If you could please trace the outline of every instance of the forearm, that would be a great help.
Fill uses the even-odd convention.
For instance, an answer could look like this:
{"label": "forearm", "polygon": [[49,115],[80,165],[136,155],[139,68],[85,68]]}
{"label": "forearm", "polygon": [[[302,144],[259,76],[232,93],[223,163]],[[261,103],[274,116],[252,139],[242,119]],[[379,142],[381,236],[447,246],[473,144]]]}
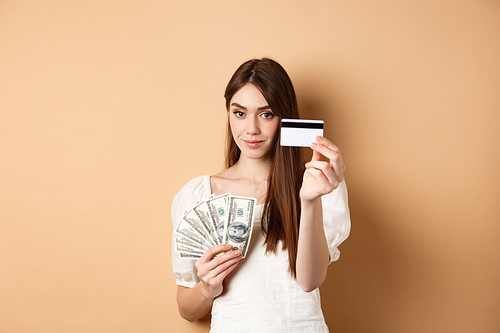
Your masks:
{"label": "forearm", "polygon": [[185,319],[192,322],[197,320],[201,318],[206,315],[211,308],[213,302],[213,298],[206,296],[203,291],[201,286],[202,282],[199,282],[194,288],[190,288],[178,286],[177,299],[179,314]]}
{"label": "forearm", "polygon": [[319,287],[325,281],[329,260],[329,252],[323,226],[323,218],[321,201],[321,197],[311,201],[302,201],[298,246],[297,261],[297,278],[298,282],[304,291],[309,292]]}
{"label": "forearm", "polygon": [[[178,286],[177,299],[178,307],[180,315],[185,319],[189,321],[194,321],[203,317],[210,309],[215,298],[223,292],[223,282],[225,278],[238,264],[242,257],[240,250],[230,251],[232,246],[228,244],[222,244],[209,249],[196,261],[195,265],[200,282],[193,288]],[[222,254],[225,250],[229,252]],[[223,254],[220,256],[216,255]]]}

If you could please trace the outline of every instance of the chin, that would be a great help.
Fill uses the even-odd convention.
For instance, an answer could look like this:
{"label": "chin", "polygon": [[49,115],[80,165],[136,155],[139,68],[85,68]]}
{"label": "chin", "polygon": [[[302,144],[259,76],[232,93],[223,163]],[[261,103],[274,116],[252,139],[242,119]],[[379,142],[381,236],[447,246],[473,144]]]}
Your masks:
{"label": "chin", "polygon": [[267,159],[268,156],[267,151],[261,150],[252,150],[245,147],[242,150],[240,147],[241,155],[241,156],[245,156],[246,158],[255,160],[262,159]]}

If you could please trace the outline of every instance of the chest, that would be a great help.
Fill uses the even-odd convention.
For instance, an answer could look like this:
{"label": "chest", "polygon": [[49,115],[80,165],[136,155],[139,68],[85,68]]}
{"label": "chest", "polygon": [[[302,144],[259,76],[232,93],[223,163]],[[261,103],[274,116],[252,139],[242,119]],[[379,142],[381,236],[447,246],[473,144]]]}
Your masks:
{"label": "chest", "polygon": [[217,195],[228,193],[228,192],[235,196],[239,196],[255,198],[257,199],[257,205],[264,203],[266,199],[267,189],[267,182],[253,183],[247,180],[230,180],[232,181],[218,179],[213,177],[211,181],[212,194]]}

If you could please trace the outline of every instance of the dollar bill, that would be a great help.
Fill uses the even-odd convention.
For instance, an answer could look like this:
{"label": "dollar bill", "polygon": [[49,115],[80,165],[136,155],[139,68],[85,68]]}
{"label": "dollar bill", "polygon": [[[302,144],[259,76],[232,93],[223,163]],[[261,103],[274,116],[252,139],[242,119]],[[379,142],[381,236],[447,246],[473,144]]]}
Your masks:
{"label": "dollar bill", "polygon": [[225,231],[223,242],[224,243],[232,245],[233,250],[239,249],[244,259],[246,256],[253,228],[253,220],[256,202],[255,198],[231,196],[229,200],[229,211],[227,224]]}
{"label": "dollar bill", "polygon": [[175,251],[178,252],[187,254],[198,255],[201,257],[204,253],[206,251],[200,251],[192,249],[192,248],[177,244],[176,243]]}
{"label": "dollar bill", "polygon": [[227,193],[207,200],[207,206],[212,219],[212,222],[215,228],[219,244],[223,244],[225,232],[227,226],[228,216],[228,209],[229,199],[231,195],[230,193]]}
{"label": "dollar bill", "polygon": [[206,228],[203,222],[199,218],[197,213],[196,213],[193,209],[189,211],[188,212],[182,219],[187,223],[202,237],[209,243],[211,244],[211,247],[217,245],[217,244],[210,234],[210,230]]}
{"label": "dollar bill", "polygon": [[175,243],[176,245],[180,245],[197,251],[204,252],[208,249],[206,247],[195,242],[179,234],[176,234],[175,239]]}
{"label": "dollar bill", "polygon": [[221,244],[230,244],[233,250],[240,249],[243,259],[247,254],[253,229],[253,222],[256,199],[252,198],[237,196],[233,196],[229,193],[217,196],[211,196],[204,200],[196,202],[193,208],[185,212],[175,229],[175,251],[178,252],[181,258],[197,260],[211,247]]}
{"label": "dollar bill", "polygon": [[216,226],[214,225],[208,205],[206,201],[205,201],[196,205],[193,210],[201,222],[215,244],[216,245],[220,245],[221,243],[217,234]]}
{"label": "dollar bill", "polygon": [[201,255],[192,254],[184,253],[180,253],[180,257],[184,259],[196,259],[196,260],[202,257],[201,256]]}
{"label": "dollar bill", "polygon": [[181,218],[175,230],[175,232],[179,235],[181,235],[193,242],[203,246],[206,249],[208,249],[213,246],[213,245],[197,232],[195,228],[194,228],[183,218]]}

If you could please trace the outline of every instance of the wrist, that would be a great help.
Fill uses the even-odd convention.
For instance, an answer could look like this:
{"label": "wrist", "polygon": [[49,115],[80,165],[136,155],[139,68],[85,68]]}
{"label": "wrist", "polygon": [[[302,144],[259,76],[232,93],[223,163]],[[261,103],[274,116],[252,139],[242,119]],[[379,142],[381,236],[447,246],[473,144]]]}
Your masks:
{"label": "wrist", "polygon": [[301,207],[302,211],[305,210],[312,209],[316,209],[319,207],[321,207],[321,196],[313,198],[301,198]]}
{"label": "wrist", "polygon": [[214,299],[215,297],[212,296],[207,287],[206,283],[202,280],[198,283],[198,284],[201,295],[205,300],[210,301]]}

